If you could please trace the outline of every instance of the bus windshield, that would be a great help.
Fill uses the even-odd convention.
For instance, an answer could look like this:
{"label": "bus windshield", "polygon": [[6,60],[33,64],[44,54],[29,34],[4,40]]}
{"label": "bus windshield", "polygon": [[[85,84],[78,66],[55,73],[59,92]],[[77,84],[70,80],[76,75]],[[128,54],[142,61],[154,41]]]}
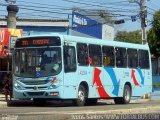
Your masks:
{"label": "bus windshield", "polygon": [[16,76],[31,77],[43,77],[52,76],[57,74],[61,71],[62,67],[61,52],[61,48],[59,47],[50,47],[44,48],[40,47],[42,48],[28,48],[16,49],[14,55],[14,73]]}

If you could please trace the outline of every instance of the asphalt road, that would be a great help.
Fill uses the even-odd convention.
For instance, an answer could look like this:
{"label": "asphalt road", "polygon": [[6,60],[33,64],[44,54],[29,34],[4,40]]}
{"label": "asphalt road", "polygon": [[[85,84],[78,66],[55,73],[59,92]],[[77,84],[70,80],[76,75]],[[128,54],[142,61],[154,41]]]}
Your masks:
{"label": "asphalt road", "polygon": [[[115,105],[112,100],[100,100],[97,105],[93,106],[87,106],[81,107],[73,106],[71,102],[69,101],[62,102],[60,101],[48,101],[45,107],[38,107],[34,105],[32,101],[23,101],[16,100],[8,103],[8,107],[0,109],[0,119],[4,120],[4,118],[11,120],[22,120],[20,119],[27,120],[53,120],[61,120],[80,119],[92,119],[92,117],[95,117],[96,119],[100,119],[104,118],[104,115],[108,115],[113,114],[111,115],[120,114],[128,115],[133,114],[137,115],[140,114],[151,114],[151,117],[155,117],[160,119],[160,100],[142,101],[137,100],[129,104],[125,105]],[[156,112],[157,116],[153,116],[152,114],[155,114]],[[100,118],[96,117],[98,114]]]}

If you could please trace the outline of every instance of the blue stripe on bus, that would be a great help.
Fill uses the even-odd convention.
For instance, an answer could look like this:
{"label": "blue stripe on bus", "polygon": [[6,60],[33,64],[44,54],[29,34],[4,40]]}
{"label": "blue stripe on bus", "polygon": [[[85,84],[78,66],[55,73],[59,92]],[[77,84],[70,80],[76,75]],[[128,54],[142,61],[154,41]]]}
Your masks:
{"label": "blue stripe on bus", "polygon": [[114,68],[110,68],[106,67],[104,69],[106,70],[112,81],[114,88],[112,92],[114,95],[118,96],[119,88],[120,81],[117,80],[115,73],[113,69]]}
{"label": "blue stripe on bus", "polygon": [[137,70],[141,78],[141,84],[144,85],[144,78],[142,74],[142,72],[140,68],[135,69]]}

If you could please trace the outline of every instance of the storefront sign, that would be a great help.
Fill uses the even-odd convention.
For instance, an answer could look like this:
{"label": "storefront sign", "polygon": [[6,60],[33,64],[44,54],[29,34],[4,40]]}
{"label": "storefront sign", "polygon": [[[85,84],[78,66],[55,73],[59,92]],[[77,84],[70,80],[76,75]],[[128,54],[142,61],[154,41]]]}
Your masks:
{"label": "storefront sign", "polygon": [[16,37],[21,37],[23,32],[23,30],[19,29],[4,28],[0,28],[0,58],[2,58],[6,56],[7,52],[4,51],[8,51],[5,49],[12,48],[13,48],[16,40],[18,38]]}

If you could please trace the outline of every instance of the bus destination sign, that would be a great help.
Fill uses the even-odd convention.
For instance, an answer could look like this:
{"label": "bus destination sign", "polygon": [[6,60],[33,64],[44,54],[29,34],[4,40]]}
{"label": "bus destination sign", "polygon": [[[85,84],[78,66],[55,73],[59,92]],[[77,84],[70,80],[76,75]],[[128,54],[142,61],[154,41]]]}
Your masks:
{"label": "bus destination sign", "polygon": [[36,37],[34,38],[22,38],[17,40],[15,47],[29,47],[44,46],[49,46],[47,45],[54,46],[59,46],[60,44],[60,38],[59,37],[55,37],[43,38],[44,37],[41,38],[37,37],[39,38]]}
{"label": "bus destination sign", "polygon": [[[48,45],[49,44],[49,40],[45,39],[41,39],[43,40],[32,40],[32,43],[30,44],[35,45]],[[22,46],[28,46],[29,44],[29,40],[23,40],[22,42]]]}

